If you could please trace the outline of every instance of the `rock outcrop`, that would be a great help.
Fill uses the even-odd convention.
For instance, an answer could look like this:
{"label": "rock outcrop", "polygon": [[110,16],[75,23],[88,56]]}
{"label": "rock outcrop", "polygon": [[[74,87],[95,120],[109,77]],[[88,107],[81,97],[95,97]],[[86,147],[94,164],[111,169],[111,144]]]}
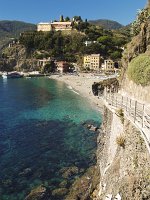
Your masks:
{"label": "rock outcrop", "polygon": [[32,52],[29,53],[25,48],[25,47],[19,44],[16,44],[11,47],[8,47],[3,50],[2,54],[2,58],[0,60],[0,71],[11,71],[15,70],[20,71],[28,71],[39,70],[38,63],[38,59],[36,59],[32,56]]}

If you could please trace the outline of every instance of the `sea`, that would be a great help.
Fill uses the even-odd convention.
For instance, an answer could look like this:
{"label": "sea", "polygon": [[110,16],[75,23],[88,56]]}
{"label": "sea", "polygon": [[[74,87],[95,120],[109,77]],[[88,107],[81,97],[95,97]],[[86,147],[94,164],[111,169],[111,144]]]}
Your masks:
{"label": "sea", "polygon": [[[100,112],[85,98],[76,91],[62,82],[43,77],[43,78],[0,79],[0,200],[24,200],[31,191],[42,185],[48,188],[50,193],[59,188],[65,180],[67,183],[64,187],[69,188],[76,178],[81,176],[89,167],[95,165],[96,163],[97,133],[89,130],[86,124],[92,124],[95,126],[100,126],[102,121]],[[76,169],[71,175],[64,172],[70,169]],[[51,199],[57,199],[54,195]]]}

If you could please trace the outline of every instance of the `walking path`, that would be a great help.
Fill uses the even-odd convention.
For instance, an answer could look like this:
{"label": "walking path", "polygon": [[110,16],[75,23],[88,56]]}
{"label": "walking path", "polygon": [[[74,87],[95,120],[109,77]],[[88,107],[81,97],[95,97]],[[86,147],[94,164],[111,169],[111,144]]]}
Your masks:
{"label": "walking path", "polygon": [[128,97],[122,95],[118,93],[109,93],[105,91],[104,94],[104,96],[101,96],[105,103],[112,107],[116,109],[123,109],[124,113],[129,120],[139,129],[146,143],[146,145],[150,154],[150,108],[144,104],[141,103]]}

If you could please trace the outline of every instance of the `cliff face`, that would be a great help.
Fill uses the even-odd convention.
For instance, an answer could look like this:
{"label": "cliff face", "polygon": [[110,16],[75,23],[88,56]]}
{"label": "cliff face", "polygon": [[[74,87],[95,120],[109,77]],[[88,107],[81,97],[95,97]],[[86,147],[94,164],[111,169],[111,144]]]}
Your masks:
{"label": "cliff face", "polygon": [[99,163],[101,177],[100,178],[100,183],[96,200],[110,199],[114,199],[116,196],[116,199],[129,200],[129,199],[136,200],[145,199],[150,199],[150,156],[146,148],[144,141],[139,132],[129,121],[125,119],[123,125],[120,119],[116,114],[105,107],[104,112],[104,119],[102,129],[103,138],[98,141],[99,145],[98,152],[98,165]]}
{"label": "cliff face", "polygon": [[16,44],[11,47],[8,47],[4,49],[2,53],[3,57],[3,58],[0,59],[0,71],[9,71],[16,70],[21,71],[25,70],[26,71],[35,70],[39,70],[38,64],[38,60],[34,58],[33,59],[30,55],[29,56],[27,51],[22,45]]}
{"label": "cliff face", "polygon": [[139,18],[141,19],[141,23],[139,27],[139,34],[137,34],[127,46],[123,54],[122,63],[123,68],[122,77],[121,83],[122,91],[128,93],[128,96],[132,97],[144,102],[150,103],[150,87],[148,86],[145,87],[140,85],[135,84],[135,83],[128,78],[127,73],[128,66],[132,59],[143,53],[149,55],[150,55],[150,16],[149,3],[148,5],[149,7],[145,9],[147,14],[146,13],[146,17],[141,14],[141,16]]}
{"label": "cliff face", "polygon": [[126,49],[124,52],[122,61],[124,69],[125,68],[127,68],[127,64],[135,57],[142,53],[149,52],[150,50],[150,2],[148,1],[147,7],[141,10],[137,16],[137,18],[133,23],[131,28],[134,35],[137,35],[133,37],[131,42],[128,44]]}

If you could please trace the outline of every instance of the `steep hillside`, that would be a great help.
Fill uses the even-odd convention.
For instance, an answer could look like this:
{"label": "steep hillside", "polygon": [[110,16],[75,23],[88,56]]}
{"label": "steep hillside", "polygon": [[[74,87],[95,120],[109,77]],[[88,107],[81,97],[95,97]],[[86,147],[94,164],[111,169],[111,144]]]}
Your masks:
{"label": "steep hillside", "polygon": [[150,91],[149,93],[150,85],[150,78],[149,74],[150,68],[149,69],[150,61],[149,57],[150,55],[150,8],[148,7],[144,9],[138,14],[137,18],[132,25],[132,31],[134,35],[131,42],[128,44],[123,54],[122,63],[123,67],[122,74],[122,88],[123,92],[127,92],[129,96],[131,96],[143,102],[147,102],[150,103]]}
{"label": "steep hillside", "polygon": [[117,22],[112,20],[103,19],[100,19],[96,20],[89,20],[89,23],[96,25],[101,26],[105,29],[108,30],[110,30],[115,29],[113,30],[119,29],[123,27],[123,25],[121,25],[121,24]]}
{"label": "steep hillside", "polygon": [[3,20],[5,21],[0,21],[0,48],[4,45],[8,43],[12,38],[18,38],[21,32],[27,31],[34,30],[36,29],[36,25],[32,24],[19,21],[13,21]]}

